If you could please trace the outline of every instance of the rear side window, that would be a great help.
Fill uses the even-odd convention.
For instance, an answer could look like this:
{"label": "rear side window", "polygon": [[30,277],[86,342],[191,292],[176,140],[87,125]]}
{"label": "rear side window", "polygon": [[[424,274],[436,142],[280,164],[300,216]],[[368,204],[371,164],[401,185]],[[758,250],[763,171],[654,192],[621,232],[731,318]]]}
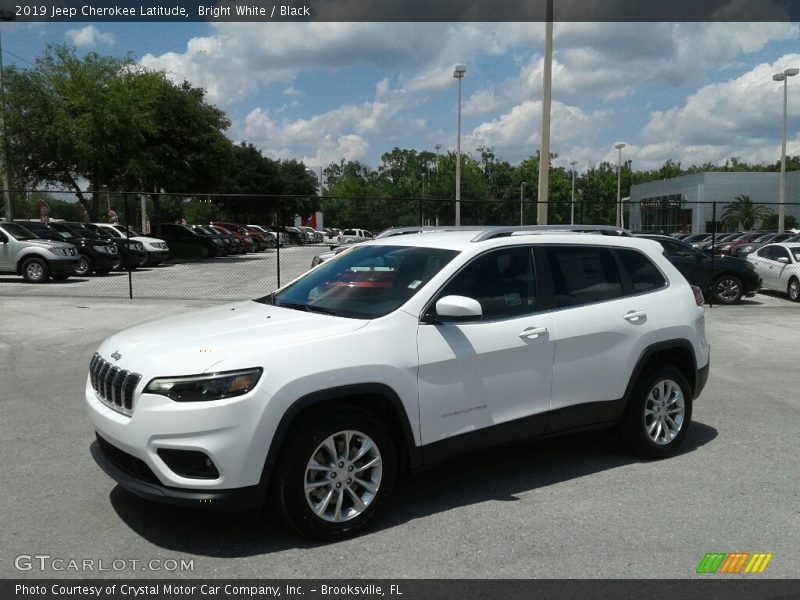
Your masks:
{"label": "rear side window", "polygon": [[585,246],[577,247],[547,247],[545,251],[553,280],[555,307],[559,308],[577,306],[609,300],[622,297],[623,291],[620,274],[610,250],[606,248]]}
{"label": "rear side window", "polygon": [[624,270],[627,272],[635,293],[640,293],[662,288],[666,285],[666,281],[661,273],[648,257],[638,251],[626,249],[618,249],[616,252]]}

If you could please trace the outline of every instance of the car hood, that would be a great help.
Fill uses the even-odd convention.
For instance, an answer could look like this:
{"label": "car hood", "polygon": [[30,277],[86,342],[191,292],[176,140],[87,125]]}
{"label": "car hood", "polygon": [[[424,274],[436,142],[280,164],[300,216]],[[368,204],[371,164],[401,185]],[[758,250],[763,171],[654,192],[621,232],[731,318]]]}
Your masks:
{"label": "car hood", "polygon": [[132,240],[150,244],[164,242],[164,240],[157,238],[150,237],[144,236],[134,236],[130,238]]}
{"label": "car hood", "polygon": [[24,243],[38,246],[46,248],[74,248],[74,245],[70,243],[52,240],[42,239],[33,239],[29,240],[25,240]]}
{"label": "car hood", "polygon": [[181,316],[158,320],[130,328],[108,338],[99,348],[98,353],[107,361],[115,353],[122,356],[114,364],[121,368],[141,373],[147,376],[170,376],[202,373],[212,369],[225,370],[257,366],[265,352],[276,351],[356,330],[366,325],[369,321],[343,318],[277,307],[252,301],[245,301],[194,311]]}

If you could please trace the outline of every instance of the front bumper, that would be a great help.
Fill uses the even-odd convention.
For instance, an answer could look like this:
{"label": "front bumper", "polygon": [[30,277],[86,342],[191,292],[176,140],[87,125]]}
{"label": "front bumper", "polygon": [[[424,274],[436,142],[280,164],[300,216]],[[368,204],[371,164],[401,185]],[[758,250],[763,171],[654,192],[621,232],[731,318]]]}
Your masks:
{"label": "front bumper", "polygon": [[168,260],[169,256],[169,250],[153,250],[147,249],[148,260],[150,264],[157,264],[164,261]]}
{"label": "front bumper", "polygon": [[93,458],[100,468],[126,490],[148,500],[175,505],[213,509],[228,512],[255,510],[259,509],[263,502],[263,495],[259,485],[242,488],[219,490],[191,490],[174,488],[162,485],[145,463],[111,444],[98,434],[96,441],[91,444],[90,449]]}
{"label": "front bumper", "polygon": [[92,261],[94,268],[105,269],[113,269],[119,264],[120,258],[119,254],[113,254],[92,250],[88,254]]}
{"label": "front bumper", "polygon": [[57,260],[50,259],[48,262],[51,274],[59,274],[74,273],[80,262],[78,257],[72,257],[64,259],[55,259]]}

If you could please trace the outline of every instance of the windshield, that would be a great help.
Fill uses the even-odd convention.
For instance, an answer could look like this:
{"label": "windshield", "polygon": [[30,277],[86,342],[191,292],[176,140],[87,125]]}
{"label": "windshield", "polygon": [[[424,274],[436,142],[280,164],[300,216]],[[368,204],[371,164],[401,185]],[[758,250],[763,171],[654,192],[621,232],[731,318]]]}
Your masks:
{"label": "windshield", "polygon": [[23,241],[33,239],[39,239],[38,236],[22,226],[11,223],[2,223],[1,229],[19,241]]}
{"label": "windshield", "polygon": [[288,308],[361,319],[371,319],[383,316],[400,307],[457,255],[457,251],[427,248],[392,246],[360,246],[341,254],[311,271],[283,290],[257,301]]}

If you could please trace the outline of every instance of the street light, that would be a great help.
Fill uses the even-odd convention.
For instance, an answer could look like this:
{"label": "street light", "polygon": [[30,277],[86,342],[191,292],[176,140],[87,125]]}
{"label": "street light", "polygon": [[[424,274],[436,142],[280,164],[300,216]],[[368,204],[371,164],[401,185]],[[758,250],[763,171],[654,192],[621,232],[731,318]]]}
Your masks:
{"label": "street light", "polygon": [[467,68],[463,65],[456,65],[454,69],[453,77],[458,79],[457,125],[457,145],[456,149],[457,159],[456,169],[455,214],[455,225],[460,227],[461,221],[460,209],[461,189],[461,153],[460,149],[461,133],[461,104],[462,80]]}
{"label": "street light", "polygon": [[787,129],[788,78],[797,75],[800,71],[798,68],[789,68],[780,73],[773,75],[773,81],[782,81],[784,84],[783,109],[783,131],[782,140],[781,163],[779,195],[778,229],[780,234],[784,232],[785,218],[785,179],[786,157]]}
{"label": "street light", "polygon": [[524,188],[527,184],[527,182],[523,181],[520,185],[520,226],[524,225],[523,224],[523,208],[524,192]]}
{"label": "street light", "polygon": [[618,151],[618,160],[617,171],[618,171],[617,194],[616,226],[621,228],[621,219],[622,215],[621,206],[621,158],[622,150],[627,144],[620,142],[614,146]]}
{"label": "street light", "polygon": [[571,225],[575,224],[574,220],[575,202],[575,166],[577,163],[577,161],[570,161],[570,165],[572,168],[572,179],[571,202]]}

